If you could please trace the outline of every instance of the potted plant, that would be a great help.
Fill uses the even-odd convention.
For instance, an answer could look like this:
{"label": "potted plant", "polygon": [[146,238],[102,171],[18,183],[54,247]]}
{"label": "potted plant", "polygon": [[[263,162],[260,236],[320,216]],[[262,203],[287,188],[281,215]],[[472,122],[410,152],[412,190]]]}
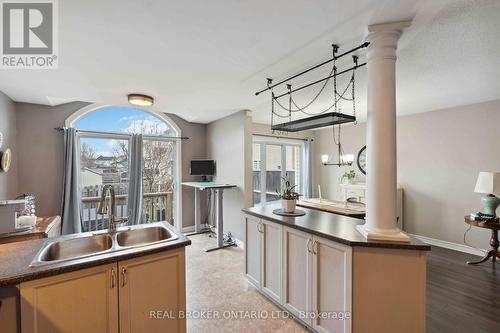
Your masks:
{"label": "potted plant", "polygon": [[282,189],[280,193],[278,190],[282,205],[283,212],[288,213],[293,213],[296,208],[296,201],[299,195],[298,193],[293,191],[296,185],[292,186],[289,179],[287,173],[286,177],[281,177],[282,185]]}
{"label": "potted plant", "polygon": [[351,170],[344,173],[341,179],[341,183],[342,182],[345,180],[343,179],[347,179],[347,184],[352,184],[356,176],[356,174],[354,170]]}

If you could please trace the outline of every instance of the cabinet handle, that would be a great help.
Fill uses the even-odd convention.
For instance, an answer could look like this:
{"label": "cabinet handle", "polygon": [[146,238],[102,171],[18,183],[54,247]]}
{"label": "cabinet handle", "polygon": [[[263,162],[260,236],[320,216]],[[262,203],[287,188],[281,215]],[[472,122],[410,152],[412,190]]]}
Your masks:
{"label": "cabinet handle", "polygon": [[111,271],[111,289],[114,289],[116,285],[116,273],[114,268],[112,268]]}
{"label": "cabinet handle", "polygon": [[317,251],[315,249],[317,243],[316,239],[312,244],[311,249],[312,247],[312,252],[315,256],[317,253]]}
{"label": "cabinet handle", "polygon": [[307,251],[310,253],[312,253],[310,248],[310,244],[312,240],[311,238],[308,238],[306,245]]}
{"label": "cabinet handle", "polygon": [[123,267],[121,268],[122,282],[122,288],[127,282],[127,271],[125,267]]}
{"label": "cabinet handle", "polygon": [[263,225],[262,222],[259,222],[258,226],[257,224],[257,228],[259,233],[263,233],[262,226]]}

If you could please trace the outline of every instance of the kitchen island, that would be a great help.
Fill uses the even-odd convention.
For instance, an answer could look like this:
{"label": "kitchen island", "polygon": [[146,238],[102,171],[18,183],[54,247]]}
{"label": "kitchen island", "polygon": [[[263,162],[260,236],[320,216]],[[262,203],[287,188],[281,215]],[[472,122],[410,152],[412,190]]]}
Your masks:
{"label": "kitchen island", "polygon": [[[186,295],[185,288],[185,248],[191,241],[167,223],[153,223],[131,227],[123,227],[110,234],[105,231],[77,234],[44,240],[33,240],[0,245],[0,318],[2,333],[21,332],[25,333],[54,331],[61,332],[114,332],[161,331],[186,332],[186,322],[178,316],[185,310]],[[75,251],[84,248],[82,244],[87,244],[88,248],[104,247],[95,253],[70,258]],[[170,311],[175,317],[159,320],[150,316],[153,311]],[[71,250],[67,244],[73,244]]]}
{"label": "kitchen island", "polygon": [[353,332],[357,333],[374,332],[425,332],[426,253],[431,247],[413,238],[407,243],[369,241],[356,230],[357,225],[364,224],[363,220],[301,207],[307,214],[299,217],[285,217],[274,214],[272,210],[280,208],[280,204],[270,204],[245,209],[245,235],[246,277],[260,292],[293,315],[301,322],[316,332]]}

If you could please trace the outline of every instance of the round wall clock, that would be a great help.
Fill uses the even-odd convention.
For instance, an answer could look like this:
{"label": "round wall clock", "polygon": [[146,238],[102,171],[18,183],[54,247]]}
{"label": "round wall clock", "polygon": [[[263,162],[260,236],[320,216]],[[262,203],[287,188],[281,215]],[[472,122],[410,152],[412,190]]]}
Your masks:
{"label": "round wall clock", "polygon": [[8,147],[1,155],[0,162],[0,168],[3,172],[7,172],[9,170],[11,163],[11,151]]}
{"label": "round wall clock", "polygon": [[366,175],[366,145],[362,148],[361,148],[357,156],[357,165],[361,172]]}

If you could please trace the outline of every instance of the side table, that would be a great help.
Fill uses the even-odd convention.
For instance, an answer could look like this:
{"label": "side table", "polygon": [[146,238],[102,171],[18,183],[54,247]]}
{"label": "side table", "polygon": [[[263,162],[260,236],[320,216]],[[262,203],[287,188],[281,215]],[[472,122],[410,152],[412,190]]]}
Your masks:
{"label": "side table", "polygon": [[486,261],[492,256],[494,263],[497,258],[500,259],[500,252],[498,251],[500,243],[499,244],[498,232],[500,228],[500,224],[498,221],[494,222],[480,221],[472,220],[469,216],[465,216],[465,223],[473,226],[492,230],[491,231],[490,247],[492,247],[481,260],[474,262],[468,261],[467,264],[473,265],[482,263]]}

